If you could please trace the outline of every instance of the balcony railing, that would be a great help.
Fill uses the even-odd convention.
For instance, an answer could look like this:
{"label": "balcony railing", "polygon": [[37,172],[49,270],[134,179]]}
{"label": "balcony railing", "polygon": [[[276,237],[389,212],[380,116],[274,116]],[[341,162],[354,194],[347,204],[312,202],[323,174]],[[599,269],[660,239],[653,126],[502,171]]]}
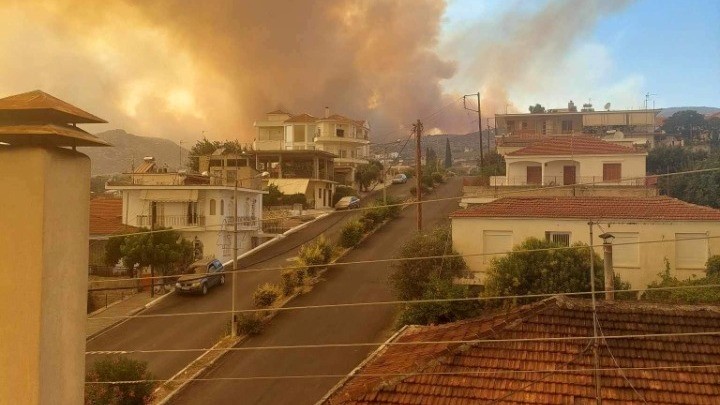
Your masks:
{"label": "balcony railing", "polygon": [[[155,227],[170,227],[174,228],[192,226],[205,226],[205,217],[201,215],[167,215],[163,216],[154,216],[154,223]],[[152,226],[152,222],[153,217],[148,215],[137,215],[137,226],[142,227],[146,227],[148,228]]]}
{"label": "balcony railing", "polygon": [[545,187],[577,184],[603,186],[646,186],[646,182],[644,178],[623,178],[616,180],[603,180],[603,176],[577,176],[574,182],[565,182],[565,178],[562,176],[544,176],[542,180],[538,179],[530,182],[526,176],[491,176],[489,179],[489,186],[493,187],[500,186],[528,186]]}
{"label": "balcony railing", "polygon": [[[237,216],[237,225],[239,230],[255,230],[259,229],[261,221],[256,217],[247,216]],[[226,226],[233,227],[236,218],[231,216],[226,218]]]}

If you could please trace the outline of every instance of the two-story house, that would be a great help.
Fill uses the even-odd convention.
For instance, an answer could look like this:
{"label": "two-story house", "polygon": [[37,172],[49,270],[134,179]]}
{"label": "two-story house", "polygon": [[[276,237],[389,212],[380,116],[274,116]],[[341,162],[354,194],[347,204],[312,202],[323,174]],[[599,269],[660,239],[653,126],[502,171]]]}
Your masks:
{"label": "two-story house", "polygon": [[496,130],[496,141],[498,152],[503,155],[547,137],[585,134],[596,137],[610,142],[625,146],[645,146],[649,148],[654,148],[656,132],[656,117],[659,113],[660,109],[632,110],[618,110],[596,111],[590,107],[578,111],[571,100],[567,109],[551,109],[541,113],[501,114],[495,114]]}
{"label": "two-story house", "polygon": [[355,173],[359,165],[368,163],[369,149],[369,135],[370,129],[367,121],[355,120],[336,114],[331,115],[329,110],[326,106],[324,116],[320,118],[307,114],[293,114],[280,110],[268,113],[265,120],[255,122],[256,132],[256,138],[253,144],[253,149],[257,151],[304,150],[318,150],[327,152],[336,156],[333,160],[333,180],[342,184],[351,185],[355,183]]}
{"label": "two-story house", "polygon": [[[179,172],[168,172],[157,166],[153,158],[148,157],[143,164],[133,170],[128,181],[110,182],[106,185],[107,189],[121,191],[123,204],[122,223],[139,228],[171,227],[175,229],[201,249],[204,257],[215,258],[225,261],[232,259],[234,221],[238,223],[238,249],[240,253],[247,251],[258,244],[261,236],[262,206],[262,183],[257,172],[247,167],[231,180],[206,173],[202,175]],[[237,205],[237,217],[234,216],[234,205]],[[234,187],[236,178],[238,187]]]}

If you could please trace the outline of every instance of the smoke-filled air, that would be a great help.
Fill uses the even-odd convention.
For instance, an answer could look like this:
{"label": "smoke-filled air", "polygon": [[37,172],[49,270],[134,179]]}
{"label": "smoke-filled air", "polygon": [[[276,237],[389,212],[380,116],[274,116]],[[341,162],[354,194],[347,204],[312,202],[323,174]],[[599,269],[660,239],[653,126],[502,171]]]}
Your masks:
{"label": "smoke-filled air", "polygon": [[[509,84],[532,84],[532,73],[548,67],[569,52],[578,38],[602,16],[623,8],[625,1],[587,1],[551,0],[533,10],[463,27],[447,35],[441,45],[442,24],[447,4],[441,1],[422,0],[246,1],[214,1],[202,2],[178,0],[138,1],[108,0],[89,7],[85,1],[65,0],[27,1],[0,0],[0,50],[1,97],[39,88],[107,119],[111,128],[122,128],[138,134],[175,139],[197,139],[203,134],[209,138],[253,141],[253,122],[276,108],[319,115],[327,105],[333,112],[369,121],[376,137],[395,138],[400,127],[456,101],[462,94],[483,91],[482,108],[487,115],[516,104],[507,97]],[[468,133],[468,119],[461,103],[434,117],[424,126],[437,132]]]}

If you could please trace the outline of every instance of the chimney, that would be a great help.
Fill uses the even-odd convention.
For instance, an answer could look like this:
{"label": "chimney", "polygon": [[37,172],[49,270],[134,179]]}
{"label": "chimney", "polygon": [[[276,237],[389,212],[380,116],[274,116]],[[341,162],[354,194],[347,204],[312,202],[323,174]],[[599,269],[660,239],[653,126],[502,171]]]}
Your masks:
{"label": "chimney", "polygon": [[600,237],[603,241],[604,263],[604,280],[605,298],[607,302],[614,302],[614,274],[612,250],[612,242],[615,237],[609,233],[600,234]]}
{"label": "chimney", "polygon": [[325,110],[324,118],[329,118],[330,114],[329,106],[328,108],[326,105]]}
{"label": "chimney", "polygon": [[155,158],[152,156],[145,156],[143,159],[145,162],[150,163],[155,161]]}

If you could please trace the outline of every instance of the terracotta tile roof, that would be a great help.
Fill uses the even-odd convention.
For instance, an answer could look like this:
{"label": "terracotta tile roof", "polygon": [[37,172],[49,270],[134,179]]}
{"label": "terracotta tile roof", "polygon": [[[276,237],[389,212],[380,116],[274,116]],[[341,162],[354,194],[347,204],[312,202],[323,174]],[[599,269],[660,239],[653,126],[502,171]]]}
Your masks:
{"label": "terracotta tile roof", "polygon": [[106,121],[70,104],[40,90],[28,92],[7,97],[0,99],[0,118],[4,120],[20,112],[25,112],[30,114],[35,118],[47,118],[43,123],[106,123]]}
{"label": "terracotta tile roof", "polygon": [[507,147],[526,147],[536,142],[540,141],[545,138],[535,136],[533,137],[509,136],[507,137],[503,137],[498,139],[498,146]]}
{"label": "terracotta tile roof", "polygon": [[318,119],[315,117],[305,113],[301,114],[295,115],[288,119],[283,122],[287,123],[309,123],[316,122]]}
{"label": "terracotta tile roof", "polygon": [[116,198],[95,198],[90,200],[90,235],[97,236],[104,236],[123,233],[136,231],[138,229],[122,223],[122,208],[123,206],[122,199]]}
{"label": "terracotta tile roof", "polygon": [[611,219],[635,219],[650,220],[713,221],[720,220],[720,210],[708,207],[692,204],[676,199],[664,196],[656,197],[507,197],[452,213],[451,218],[472,217],[542,218]]}
{"label": "terracotta tile roof", "polygon": [[550,137],[536,142],[522,149],[507,154],[506,156],[533,156],[556,155],[595,155],[618,154],[632,154],[639,153],[634,149],[605,141],[591,136],[577,135],[579,136],[562,136]]}
{"label": "terracotta tile roof", "polygon": [[[380,349],[334,391],[324,403],[333,404],[568,404],[595,404],[595,390],[592,371],[570,371],[593,369],[592,340],[593,333],[592,308],[589,300],[555,297],[506,312],[439,326],[408,327]],[[661,404],[717,404],[720,400],[720,367],[627,370],[631,368],[656,368],[688,365],[699,366],[720,364],[720,337],[716,335],[667,336],[615,338],[600,340],[601,396],[606,404],[642,403]],[[720,307],[681,306],[630,302],[603,303],[598,303],[598,321],[604,336],[716,332],[720,329]],[[470,340],[492,340],[562,338],[577,337],[581,339],[502,342],[460,342]],[[429,341],[443,341],[438,344],[392,344]],[[624,368],[623,374],[632,384],[632,388],[617,369]]]}

